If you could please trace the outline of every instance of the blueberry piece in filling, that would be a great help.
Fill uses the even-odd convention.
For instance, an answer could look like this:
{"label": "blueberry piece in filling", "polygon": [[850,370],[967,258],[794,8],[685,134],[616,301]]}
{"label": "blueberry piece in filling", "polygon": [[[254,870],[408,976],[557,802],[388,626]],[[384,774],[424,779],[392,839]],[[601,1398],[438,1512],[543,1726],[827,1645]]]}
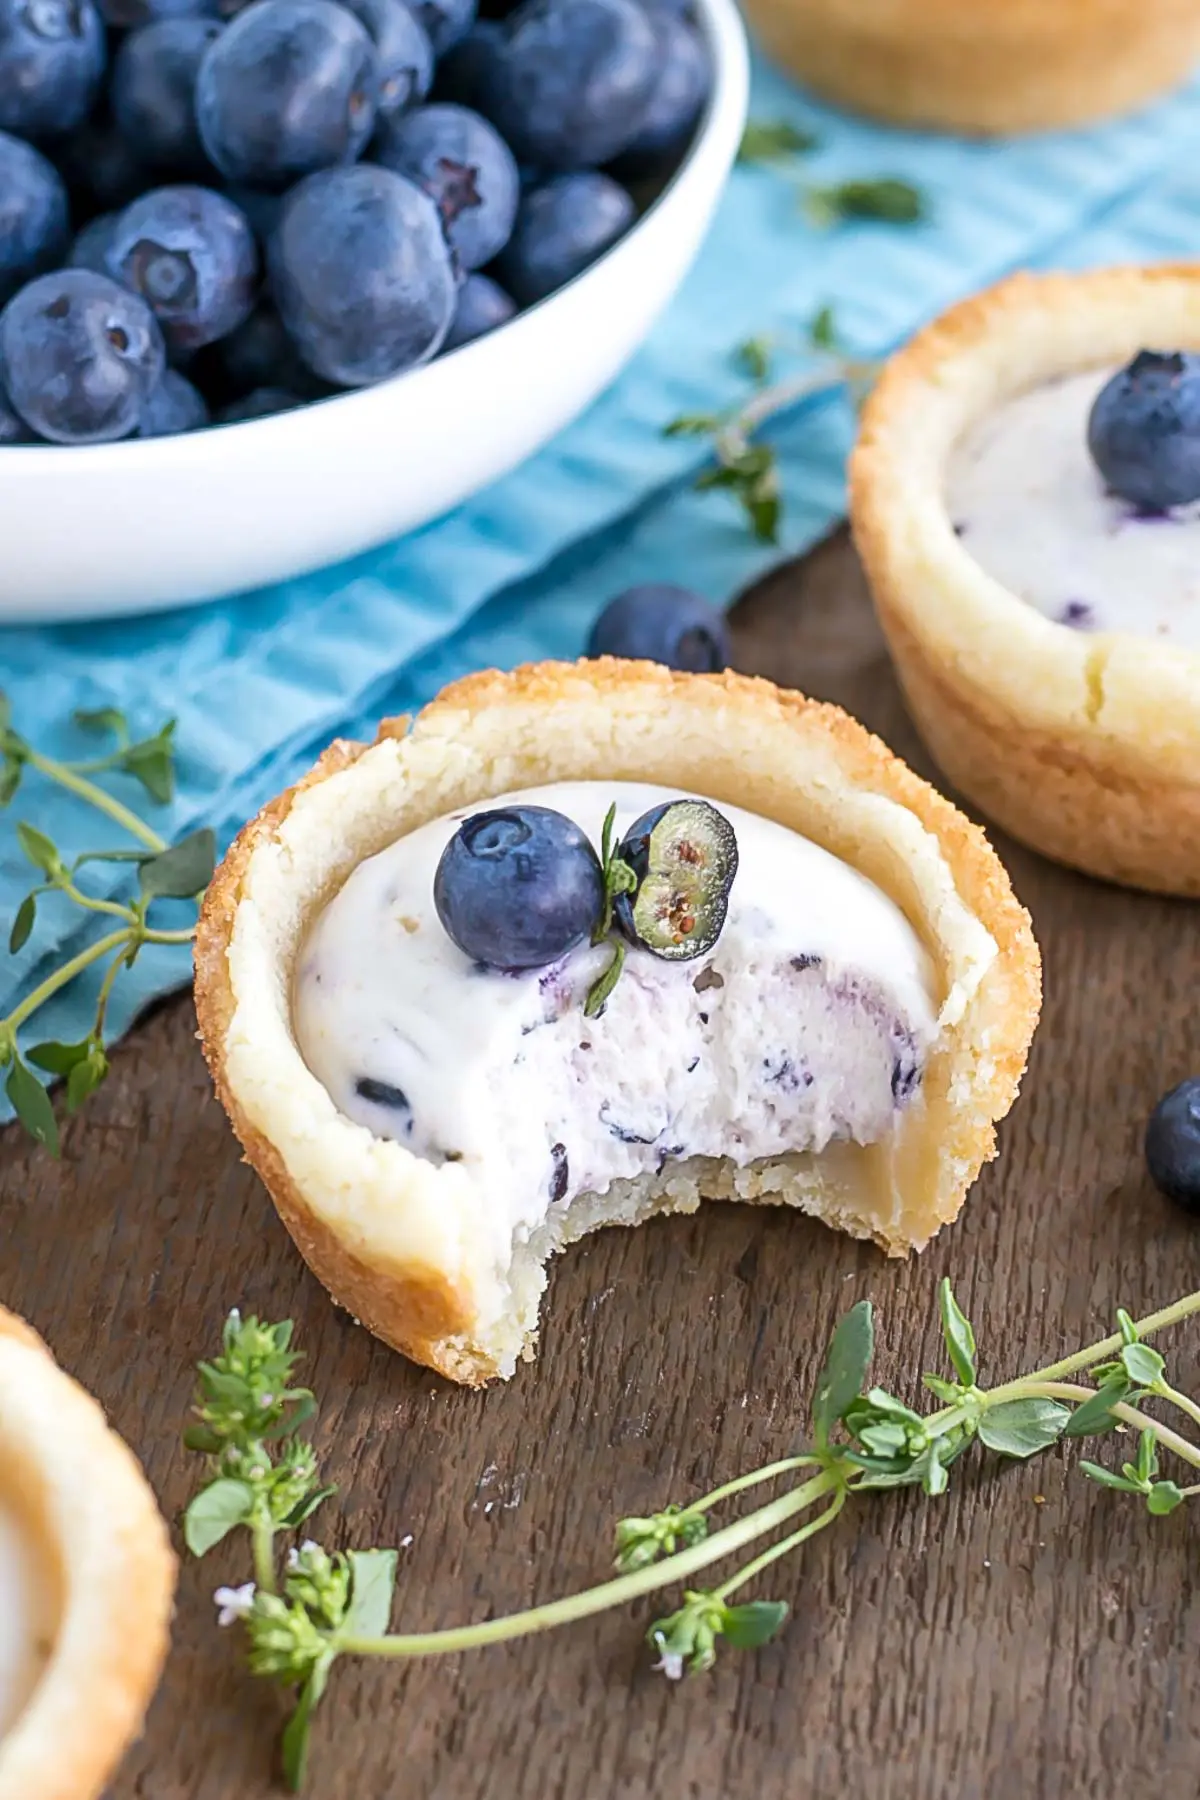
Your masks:
{"label": "blueberry piece in filling", "polygon": [[635,875],[636,887],[618,897],[613,915],[626,939],[665,960],[689,960],[704,954],[714,946],[724,925],[738,861],[736,837],[727,819],[705,800],[680,800],[656,806],[639,818],[623,838],[617,854]]}
{"label": "blueberry piece in filling", "polygon": [[1193,1077],[1176,1086],[1156,1105],[1148,1123],[1145,1139],[1145,1156],[1151,1178],[1163,1194],[1188,1212],[1200,1214],[1200,1078]]}
{"label": "blueberry piece in filling", "polygon": [[544,806],[518,806],[484,811],[464,821],[441,855],[434,881],[434,903],[445,931],[464,954],[489,968],[513,970],[541,967],[562,957],[592,933],[604,908],[604,881],[597,853],[581,828],[564,815]]}
{"label": "blueberry piece in filling", "polygon": [[1068,600],[1060,615],[1059,622],[1076,629],[1088,629],[1094,623],[1093,610],[1090,604],[1083,600]]}
{"label": "blueberry piece in filling", "polygon": [[393,1137],[400,1136],[411,1138],[415,1126],[410,1103],[404,1091],[395,1085],[373,1077],[359,1077],[355,1083],[355,1093],[360,1098],[395,1115],[395,1128],[387,1131],[385,1135]]}
{"label": "blueberry piece in filling", "polygon": [[1144,512],[1159,513],[1200,500],[1200,356],[1188,353],[1143,350],[1105,385],[1094,402],[1088,422],[1087,441],[1092,460],[1110,490]]}
{"label": "blueberry piece in filling", "polygon": [[552,1164],[552,1172],[550,1184],[550,1203],[555,1204],[561,1202],[566,1196],[569,1183],[569,1166],[567,1153],[564,1145],[559,1141],[553,1145],[551,1150]]}
{"label": "blueberry piece in filling", "polygon": [[916,1045],[910,1034],[897,1026],[892,1033],[893,1062],[891,1080],[891,1089],[893,1100],[897,1107],[902,1107],[910,1100],[920,1084],[922,1072],[920,1059]]}
{"label": "blueberry piece in filling", "polygon": [[657,662],[671,668],[693,672],[721,672],[731,660],[729,633],[723,613],[704,598],[690,590],[670,584],[645,584],[625,590],[608,604],[595,621],[588,642],[587,653],[591,658],[606,655]]}

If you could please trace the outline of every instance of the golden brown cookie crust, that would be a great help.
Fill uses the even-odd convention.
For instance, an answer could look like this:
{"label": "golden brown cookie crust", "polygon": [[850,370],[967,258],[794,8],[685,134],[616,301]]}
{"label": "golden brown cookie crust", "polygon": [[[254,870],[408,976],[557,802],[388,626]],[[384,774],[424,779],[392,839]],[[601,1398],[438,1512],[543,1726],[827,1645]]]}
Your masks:
{"label": "golden brown cookie crust", "polygon": [[746,11],[768,51],[805,83],[838,104],[889,122],[989,135],[1084,123],[1124,113],[1181,84],[1200,53],[1200,11],[1191,0],[1149,0],[1132,7],[1127,0],[747,0]]}
{"label": "golden brown cookie crust", "polygon": [[937,760],[955,786],[1013,835],[1058,861],[1127,885],[1186,896],[1200,894],[1200,655],[1158,640],[1124,633],[1082,633],[1048,620],[984,572],[957,540],[943,498],[946,463],[964,431],[1005,399],[1059,375],[1125,364],[1141,347],[1200,349],[1200,264],[1048,276],[1016,275],[947,312],[890,361],[867,404],[850,466],[851,521],[878,613],[914,718]]}
{"label": "golden brown cookie crust", "polygon": [[[532,1340],[532,1325],[495,1330],[480,1313],[484,1276],[472,1265],[474,1220],[469,1180],[457,1165],[437,1169],[343,1119],[300,1059],[289,1029],[291,968],[306,926],[361,860],[429,818],[527,786],[577,779],[646,779],[723,798],[802,830],[874,879],[902,906],[947,973],[947,1007],[963,1014],[926,1082],[944,1125],[938,1156],[912,1194],[885,1217],[779,1161],[749,1170],[686,1162],[671,1168],[657,1195],[623,1197],[614,1216],[631,1223],[655,1210],[691,1210],[702,1193],[749,1199],[788,1199],[899,1254],[924,1242],[958,1210],[982,1163],[994,1154],[994,1125],[1014,1099],[1040,1005],[1040,962],[1027,917],[983,834],[847,715],[756,679],[677,675],[654,665],[606,660],[475,675],[449,688],[414,720],[385,721],[374,747],[336,743],[302,782],[269,804],[235,841],[208,890],[196,942],[196,1000],[202,1040],[222,1104],[302,1254],[339,1303],[394,1347],[456,1380],[477,1383],[508,1372]],[[602,1220],[591,1215],[567,1227],[553,1249]],[[341,842],[331,844],[325,822],[335,820]]]}
{"label": "golden brown cookie crust", "polygon": [[57,1366],[43,1343],[25,1323],[0,1307],[0,1484],[13,1483],[58,1573],[60,1608],[54,1646],[27,1705],[0,1741],[0,1800],[97,1800],[129,1744],[139,1732],[166,1655],[176,1569],[163,1520],[135,1457],[107,1425],[98,1403]]}

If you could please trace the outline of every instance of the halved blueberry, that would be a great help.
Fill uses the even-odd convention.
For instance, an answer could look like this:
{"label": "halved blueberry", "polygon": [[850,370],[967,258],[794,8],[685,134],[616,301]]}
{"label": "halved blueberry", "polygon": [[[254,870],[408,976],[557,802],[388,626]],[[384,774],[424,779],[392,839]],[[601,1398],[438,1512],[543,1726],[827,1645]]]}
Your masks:
{"label": "halved blueberry", "polygon": [[442,854],[435,876],[434,898],[438,916],[449,937],[467,956],[491,969],[518,970],[544,966],[564,955],[590,935],[600,919],[604,901],[604,882],[598,855],[582,829],[563,814],[542,806],[518,806],[483,811],[464,821]]}
{"label": "halved blueberry", "polygon": [[1088,449],[1098,470],[1111,491],[1145,512],[1160,512],[1200,500],[1200,356],[1188,353],[1143,350],[1105,385],[1093,404],[1087,427]]}
{"label": "halved blueberry", "polygon": [[738,864],[737,840],[732,824],[713,806],[704,800],[679,800],[655,806],[634,823],[621,842],[617,854],[632,870],[638,886],[617,898],[613,912],[619,929],[632,942],[664,960],[692,960],[713,948],[725,923],[730,893]]}

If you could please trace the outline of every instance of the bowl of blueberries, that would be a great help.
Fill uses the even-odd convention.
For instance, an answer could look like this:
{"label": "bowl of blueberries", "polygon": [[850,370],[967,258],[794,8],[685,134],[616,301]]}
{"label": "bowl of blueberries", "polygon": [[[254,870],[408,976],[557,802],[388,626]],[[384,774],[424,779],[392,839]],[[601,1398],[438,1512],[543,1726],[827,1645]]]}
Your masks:
{"label": "bowl of blueberries", "polygon": [[747,48],[732,0],[481,0],[409,0],[0,0],[0,620],[63,620],[144,611],[238,592],[333,562],[431,521],[533,453],[601,393],[645,337],[693,261],[737,150],[747,101]]}

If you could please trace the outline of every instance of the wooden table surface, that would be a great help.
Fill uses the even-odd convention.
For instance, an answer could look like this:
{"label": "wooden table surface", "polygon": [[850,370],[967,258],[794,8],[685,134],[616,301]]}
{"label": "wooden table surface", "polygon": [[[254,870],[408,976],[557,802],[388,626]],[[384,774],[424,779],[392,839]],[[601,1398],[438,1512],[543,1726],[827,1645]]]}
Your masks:
{"label": "wooden table surface", "polygon": [[[1066,874],[999,840],[1045,952],[1046,1006],[1024,1091],[961,1221],[905,1266],[797,1216],[731,1206],[598,1237],[571,1251],[552,1273],[539,1361],[502,1389],[468,1394],[404,1362],[336,1312],[300,1262],[212,1100],[186,996],[161,1007],[119,1050],[110,1082],[69,1131],[59,1165],[9,1130],[0,1142],[4,1220],[0,1297],[35,1323],[140,1454],[170,1517],[190,1494],[195,1462],[178,1446],[196,1358],[211,1349],[228,1306],[294,1318],[323,1407],[316,1437],[341,1494],[320,1517],[329,1544],[394,1544],[403,1539],[396,1616],[412,1628],[488,1616],[604,1577],[615,1518],[693,1495],[790,1447],[830,1327],[855,1298],[872,1296],[880,1319],[877,1378],[911,1396],[921,1368],[941,1368],[934,1321],[938,1278],[948,1272],[978,1329],[985,1381],[1019,1372],[1103,1335],[1118,1304],[1143,1312],[1199,1284],[1200,1231],[1151,1190],[1139,1151],[1144,1120],[1157,1095],[1196,1066],[1196,910],[1126,894]],[[1160,1521],[1079,1477],[1071,1450],[1016,1467],[973,1456],[938,1502],[908,1493],[864,1497],[762,1590],[794,1607],[783,1638],[758,1654],[726,1653],[712,1676],[671,1686],[651,1671],[641,1638],[650,1607],[512,1646],[415,1667],[338,1665],[316,1734],[310,1793],[325,1800],[596,1800],[608,1796],[754,1800],[843,1795],[873,1800],[1001,1800],[1195,1794],[1200,1763],[1200,1533],[1193,1507]],[[236,1668],[232,1635],[215,1630],[210,1591],[250,1573],[242,1546],[183,1568],[173,1653],[147,1728],[113,1788],[114,1800],[256,1800],[271,1793],[280,1697]],[[738,609],[738,664],[846,705],[926,774],[931,772],[902,709],[850,548],[837,539],[801,565],[780,572]],[[1172,1365],[1183,1385],[1196,1381],[1200,1337],[1182,1330]]]}

